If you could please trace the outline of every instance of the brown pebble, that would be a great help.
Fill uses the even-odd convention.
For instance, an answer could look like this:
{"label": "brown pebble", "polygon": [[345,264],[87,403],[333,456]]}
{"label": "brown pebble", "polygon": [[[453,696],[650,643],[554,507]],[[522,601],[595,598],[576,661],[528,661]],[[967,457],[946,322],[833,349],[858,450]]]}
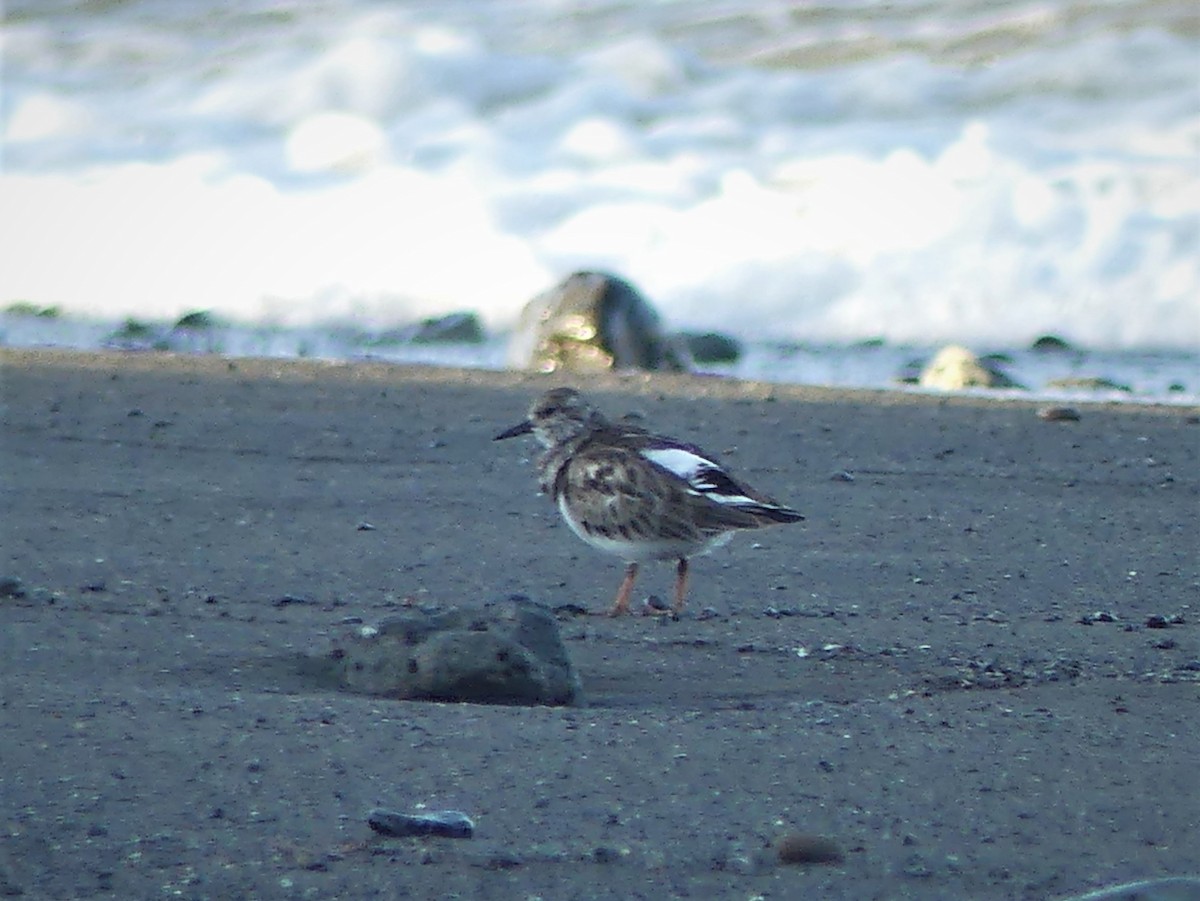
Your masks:
{"label": "brown pebble", "polygon": [[839,863],[843,860],[843,855],[839,847],[831,839],[821,836],[793,833],[781,837],[776,846],[780,863],[788,865]]}
{"label": "brown pebble", "polygon": [[1038,410],[1037,414],[1039,418],[1045,421],[1079,421],[1081,417],[1078,411],[1072,407],[1060,406],[1048,406]]}

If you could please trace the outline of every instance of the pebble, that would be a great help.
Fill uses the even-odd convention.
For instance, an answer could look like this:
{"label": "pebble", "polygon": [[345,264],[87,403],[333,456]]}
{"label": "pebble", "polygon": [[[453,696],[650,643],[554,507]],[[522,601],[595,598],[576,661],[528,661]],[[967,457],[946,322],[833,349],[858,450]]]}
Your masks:
{"label": "pebble", "polygon": [[1049,421],[1072,422],[1079,421],[1081,417],[1078,411],[1072,407],[1062,406],[1048,406],[1042,408],[1037,411],[1037,417],[1045,421]]}
{"label": "pebble", "polygon": [[620,849],[610,846],[601,845],[594,848],[591,854],[592,861],[601,864],[609,864],[617,862],[621,859],[622,853]]}
{"label": "pebble", "polygon": [[18,599],[24,597],[26,593],[22,583],[21,579],[11,576],[0,576],[0,597]]}
{"label": "pebble", "polygon": [[394,837],[433,836],[452,838],[472,838],[474,831],[474,824],[470,817],[460,811],[444,810],[418,814],[408,814],[378,808],[371,810],[368,816],[368,824],[372,830],[380,834]]}
{"label": "pebble", "polygon": [[308,605],[314,603],[311,599],[296,595],[286,594],[279,597],[272,602],[272,606],[279,608],[294,605]]}
{"label": "pebble", "polygon": [[839,863],[844,859],[843,854],[837,844],[827,837],[800,833],[791,833],[782,837],[776,844],[776,850],[780,863],[787,865],[797,865]]}

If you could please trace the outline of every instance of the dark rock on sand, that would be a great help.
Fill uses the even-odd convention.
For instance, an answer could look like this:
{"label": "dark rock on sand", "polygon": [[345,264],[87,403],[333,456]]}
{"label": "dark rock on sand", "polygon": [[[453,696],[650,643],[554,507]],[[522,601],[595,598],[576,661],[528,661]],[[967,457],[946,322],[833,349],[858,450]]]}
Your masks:
{"label": "dark rock on sand", "polygon": [[26,593],[22,582],[19,578],[11,576],[0,576],[0,598],[12,598],[17,599],[25,597]]}
{"label": "dark rock on sand", "polygon": [[581,682],[568,656],[553,615],[543,607],[519,596],[472,611],[456,609],[432,613],[416,611],[383,621],[377,626],[358,627],[336,643],[331,655],[342,687],[355,692],[404,699],[528,705],[569,705],[581,703]]}
{"label": "dark rock on sand", "polygon": [[993,388],[1019,388],[1023,387],[1000,370],[994,362],[979,357],[961,346],[951,345],[940,350],[921,372],[919,382],[920,386],[949,390],[959,390],[972,387]]}
{"label": "dark rock on sand", "polygon": [[372,830],[380,834],[394,837],[433,836],[452,838],[472,838],[474,831],[474,824],[470,817],[461,812],[453,810],[444,810],[418,814],[407,814],[376,808],[368,814],[368,824]]}
{"label": "dark rock on sand", "polygon": [[599,372],[624,369],[680,372],[689,369],[686,350],[664,333],[658,314],[649,302],[629,283],[613,275],[599,272],[576,272],[554,287],[531,300],[523,310],[509,347],[509,365],[541,371]]}
{"label": "dark rock on sand", "polygon": [[741,344],[730,336],[713,332],[705,333],[685,333],[682,337],[693,360],[698,363],[732,363],[740,359],[742,352]]}
{"label": "dark rock on sand", "polygon": [[1081,417],[1078,411],[1072,407],[1060,406],[1049,406],[1038,409],[1037,416],[1044,421],[1071,422],[1079,421]]}
{"label": "dark rock on sand", "polygon": [[840,863],[843,859],[843,853],[835,842],[826,837],[799,833],[792,833],[782,837],[776,844],[776,850],[780,863],[787,865],[800,865]]}

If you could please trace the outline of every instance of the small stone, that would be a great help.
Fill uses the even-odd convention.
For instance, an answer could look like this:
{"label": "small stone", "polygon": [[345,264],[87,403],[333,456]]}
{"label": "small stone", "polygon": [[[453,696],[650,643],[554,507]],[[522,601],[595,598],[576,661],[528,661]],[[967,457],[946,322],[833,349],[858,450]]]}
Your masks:
{"label": "small stone", "polygon": [[372,524],[366,521],[362,521],[355,527],[359,531],[373,531],[377,528]]}
{"label": "small stone", "polygon": [[715,870],[734,873],[746,876],[754,875],[762,871],[767,861],[763,859],[763,855],[745,847],[744,842],[734,841],[721,853],[714,857],[713,866]]}
{"label": "small stone", "polygon": [[25,597],[26,593],[22,582],[19,578],[10,576],[4,576],[0,578],[0,598],[6,598],[19,599]]}
{"label": "small stone", "polygon": [[1079,421],[1081,417],[1078,411],[1072,407],[1060,406],[1048,406],[1039,409],[1037,412],[1037,417],[1045,421],[1053,421],[1070,422]]}
{"label": "small stone", "polygon": [[376,808],[368,814],[368,826],[377,833],[393,837],[432,836],[454,838],[472,838],[474,831],[474,823],[465,813],[452,810],[445,810],[419,814],[407,814]]}
{"label": "small stone", "polygon": [[492,870],[508,870],[515,869],[523,865],[525,861],[518,855],[510,851],[504,850],[500,850],[493,853],[484,860],[484,868]]}
{"label": "small stone", "polygon": [[842,851],[834,841],[826,837],[800,833],[791,833],[780,838],[776,845],[776,850],[780,863],[787,865],[828,864],[841,862],[844,858]]}
{"label": "small stone", "polygon": [[652,594],[645,599],[645,607],[647,612],[653,614],[660,614],[670,612],[670,606],[662,597]]}
{"label": "small stone", "polygon": [[832,481],[845,482],[847,483],[855,481],[853,474],[846,470],[841,470],[834,473],[830,477]]}
{"label": "small stone", "polygon": [[1170,624],[1167,618],[1161,615],[1150,615],[1147,619],[1145,624],[1147,628],[1156,629],[1163,629],[1168,628]]}
{"label": "small stone", "polygon": [[593,849],[591,856],[593,861],[600,864],[609,864],[614,863],[620,860],[622,856],[620,850],[610,846],[598,846]]}
{"label": "small stone", "polygon": [[292,605],[305,605],[313,603],[311,600],[300,596],[285,594],[272,602],[272,606],[279,608]]}
{"label": "small stone", "polygon": [[904,875],[911,878],[930,878],[933,874],[933,870],[926,859],[921,854],[913,854],[907,860],[902,870]]}

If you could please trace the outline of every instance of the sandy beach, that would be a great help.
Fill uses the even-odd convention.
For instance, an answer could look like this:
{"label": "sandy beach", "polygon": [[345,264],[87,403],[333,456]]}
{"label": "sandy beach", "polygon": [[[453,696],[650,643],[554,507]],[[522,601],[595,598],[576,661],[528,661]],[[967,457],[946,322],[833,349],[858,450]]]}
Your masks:
{"label": "sandy beach", "polygon": [[[25,898],[490,898],[1051,899],[1141,877],[1200,874],[1200,411],[1193,408],[1078,404],[1079,422],[1044,422],[1031,402],[803,388],[680,376],[615,376],[578,381],[521,374],[361,364],[1,350],[0,743],[0,895]],[[754,485],[805,513],[806,522],[745,537],[694,563],[690,606],[681,619],[564,617],[560,628],[583,681],[587,707],[522,708],[404,702],[342,694],[307,666],[348,623],[376,621],[410,604],[476,606],[518,592],[550,606],[606,607],[623,566],[576,540],[536,488],[532,444],[490,440],[522,417],[533,396],[556,384],[576,384],[613,416],[639,411],[653,428],[708,448]],[[462,810],[477,823],[472,840],[376,838],[365,823],[370,808]],[[828,837],[844,852],[838,865],[778,865],[772,844],[793,833]],[[670,595],[671,567],[645,567],[637,595]]]}

